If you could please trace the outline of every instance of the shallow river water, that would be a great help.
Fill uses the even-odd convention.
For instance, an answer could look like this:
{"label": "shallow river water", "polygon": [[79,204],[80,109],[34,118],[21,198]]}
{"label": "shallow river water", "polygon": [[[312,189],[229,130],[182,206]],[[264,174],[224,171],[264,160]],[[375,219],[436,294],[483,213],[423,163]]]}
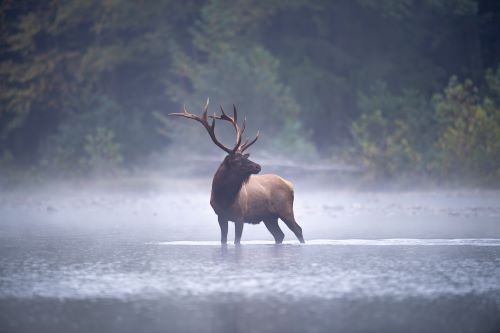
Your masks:
{"label": "shallow river water", "polygon": [[206,193],[197,191],[178,192],[175,187],[160,191],[140,192],[64,189],[3,193],[0,197],[0,332],[330,332],[335,331],[500,332],[500,194],[496,192],[444,192],[394,193],[319,191],[304,191],[296,196],[296,216],[304,231],[307,243],[301,246],[284,224],[280,224],[287,237],[284,245],[274,245],[264,225],[245,226],[242,246],[222,246],[218,244],[219,231],[215,216],[211,211]]}

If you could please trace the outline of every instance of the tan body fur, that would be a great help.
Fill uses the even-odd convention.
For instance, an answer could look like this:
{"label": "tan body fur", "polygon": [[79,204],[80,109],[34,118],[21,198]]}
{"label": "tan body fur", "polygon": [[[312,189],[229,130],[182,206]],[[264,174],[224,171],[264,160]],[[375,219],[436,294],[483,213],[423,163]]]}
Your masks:
{"label": "tan body fur", "polygon": [[[233,104],[233,117],[228,116],[221,107],[221,116],[213,115],[211,124],[208,120],[208,98],[202,113],[199,117],[186,111],[186,107],[182,113],[173,113],[169,115],[182,117],[195,120],[203,125],[214,143],[228,154],[220,165],[215,174],[212,182],[211,205],[218,216],[218,220],[221,232],[221,244],[227,244],[228,222],[232,221],[235,225],[235,244],[240,244],[244,223],[259,224],[262,220],[277,244],[282,243],[284,235],[278,224],[278,218],[282,220],[294,233],[301,243],[305,242],[302,234],[302,230],[295,220],[293,210],[294,191],[292,183],[274,174],[257,175],[261,170],[261,166],[249,160],[249,155],[243,152],[258,140],[258,132],[254,140],[242,142],[242,135],[246,126],[246,120],[243,120],[242,128],[238,125],[236,108]],[[227,147],[218,140],[215,134],[215,120],[227,121],[234,127],[236,134],[236,144],[232,149]]]}
{"label": "tan body fur", "polygon": [[242,222],[255,224],[265,220],[278,218],[285,219],[293,219],[293,203],[294,195],[293,184],[279,176],[272,174],[265,174],[263,175],[251,175],[247,181],[243,183],[237,197],[232,205],[228,208],[219,207],[213,195],[210,203],[216,214],[234,222]]}
{"label": "tan body fur", "polygon": [[[215,174],[212,185],[211,205],[217,215],[221,231],[221,243],[227,243],[228,220],[235,223],[235,243],[239,244],[241,237],[244,223],[259,224],[262,220],[278,245],[284,240],[284,234],[278,224],[278,219],[282,220],[294,233],[300,242],[304,242],[301,228],[295,220],[293,209],[294,193],[293,184],[279,176],[272,174],[256,175],[243,173],[239,175],[231,165],[236,160],[250,167],[257,167],[256,172],[260,171],[260,166],[248,160],[245,155],[227,156]],[[237,163],[236,170],[241,170],[242,166]]]}

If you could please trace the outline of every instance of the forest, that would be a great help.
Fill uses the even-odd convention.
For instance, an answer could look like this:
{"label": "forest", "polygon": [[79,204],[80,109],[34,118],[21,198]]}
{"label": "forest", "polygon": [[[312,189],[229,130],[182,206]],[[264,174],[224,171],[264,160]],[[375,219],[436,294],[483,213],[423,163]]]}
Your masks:
{"label": "forest", "polygon": [[[252,150],[266,150],[287,158],[301,161],[319,159],[332,163],[341,162],[359,167],[367,181],[392,181],[398,179],[417,179],[432,183],[456,182],[494,188],[500,186],[500,0],[266,0],[64,0],[2,0],[0,6],[0,175],[22,179],[35,176],[87,176],[103,170],[134,169],[154,154],[167,154],[173,151],[208,154],[219,153],[200,126],[169,117],[167,113],[180,111],[184,104],[192,113],[199,113],[209,96],[211,112],[218,111],[219,104],[229,111],[233,103],[249,120],[248,136],[260,129],[261,137]],[[221,136],[231,141],[224,128]]]}

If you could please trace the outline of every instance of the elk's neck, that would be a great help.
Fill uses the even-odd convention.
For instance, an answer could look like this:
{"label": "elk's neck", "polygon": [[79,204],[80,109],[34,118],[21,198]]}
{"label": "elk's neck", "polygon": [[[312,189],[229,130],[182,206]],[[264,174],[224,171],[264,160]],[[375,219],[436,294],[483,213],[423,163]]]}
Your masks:
{"label": "elk's neck", "polygon": [[248,180],[250,175],[244,176],[238,175],[229,171],[224,165],[221,165],[215,174],[213,179],[212,186],[212,199],[216,204],[222,208],[230,207],[233,204],[239,193],[243,184]]}

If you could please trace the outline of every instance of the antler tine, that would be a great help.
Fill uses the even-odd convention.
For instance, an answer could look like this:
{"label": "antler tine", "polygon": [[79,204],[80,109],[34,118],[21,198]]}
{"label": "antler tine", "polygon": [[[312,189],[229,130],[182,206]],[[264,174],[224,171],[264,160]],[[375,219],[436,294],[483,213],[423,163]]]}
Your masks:
{"label": "antler tine", "polygon": [[226,118],[228,120],[231,118],[228,116],[227,115],[224,111],[222,105],[219,105],[220,109],[222,113],[222,114],[221,118]]}
{"label": "antler tine", "polygon": [[235,104],[233,104],[233,120],[236,127],[237,133],[236,132],[237,137],[236,138],[236,145],[234,148],[234,152],[238,151],[241,144],[242,135],[245,129],[246,126],[246,122],[244,118],[244,120],[242,129],[241,130],[237,124],[237,110]]}
{"label": "antler tine", "polygon": [[234,151],[240,151],[241,142],[243,134],[246,128],[246,116],[243,121],[242,127],[241,130],[238,126],[237,138],[236,147],[235,145]]}
{"label": "antler tine", "polygon": [[[211,125],[210,126],[210,130],[212,130],[208,132],[210,133],[208,134],[213,133],[215,137],[215,119],[212,119]],[[215,113],[214,114],[215,116]]]}
{"label": "antler tine", "polygon": [[226,120],[231,122],[232,123],[233,123],[233,119],[226,114],[221,105],[219,106],[222,114],[219,116],[217,116],[215,112],[214,112],[213,116],[210,116],[210,118],[222,120]]}
{"label": "antler tine", "polygon": [[240,148],[239,147],[239,151],[242,153],[243,152],[257,141],[259,137],[260,131],[258,131],[255,138],[250,142],[248,144],[248,137],[247,139],[243,145],[242,144]]}
{"label": "antler tine", "polygon": [[212,139],[213,142],[218,146],[229,154],[233,153],[233,150],[228,148],[218,141],[215,134],[215,119],[212,119],[212,122],[209,126],[207,121],[207,125],[206,127],[209,134]]}
{"label": "antler tine", "polygon": [[238,150],[241,143],[241,137],[244,130],[245,124],[243,125],[243,129],[240,129],[239,125],[237,123],[237,112],[235,107],[233,103],[234,110],[233,111],[233,117],[228,116],[225,112],[222,106],[223,105],[220,105],[220,109],[222,114],[220,116],[216,116],[215,114],[210,118],[229,121],[233,126],[235,130],[236,134],[236,144],[232,151],[233,152],[239,151]]}
{"label": "antler tine", "polygon": [[[188,112],[185,105],[183,107],[183,112],[175,113],[170,113],[169,116],[179,116],[195,120],[201,123],[205,128],[209,134],[213,142],[219,147],[230,154],[237,152],[242,152],[256,142],[259,136],[259,131],[253,140],[248,143],[248,138],[243,145],[241,145],[242,135],[246,128],[246,117],[244,118],[241,129],[237,122],[237,110],[235,105],[233,103],[233,118],[227,115],[221,105],[220,107],[222,115],[218,116],[214,113],[211,117],[213,122],[209,123],[208,109],[209,99],[207,98],[201,117]],[[233,149],[228,148],[218,141],[215,134],[215,120],[217,119],[229,121],[233,126],[236,132],[236,144]]]}
{"label": "antler tine", "polygon": [[179,116],[195,120],[201,123],[205,128],[209,134],[213,142],[220,148],[230,154],[234,152],[234,150],[228,148],[218,141],[215,134],[215,119],[213,119],[211,124],[208,123],[208,108],[209,100],[207,97],[207,101],[204,107],[201,117],[193,114],[189,113],[184,105],[182,113],[170,113],[169,116]]}
{"label": "antler tine", "polygon": [[195,120],[196,120],[203,123],[201,118],[188,112],[185,105],[183,107],[183,112],[173,113],[168,114],[168,116],[180,116]]}
{"label": "antler tine", "polygon": [[241,146],[242,147],[243,147],[248,143],[249,139],[248,136],[245,141]]}
{"label": "antler tine", "polygon": [[241,134],[243,134],[246,128],[246,117],[244,117],[243,123],[242,127]]}
{"label": "antler tine", "polygon": [[206,123],[207,125],[208,123],[208,109],[209,99],[207,96],[207,100],[203,109],[202,115],[203,119]]}

